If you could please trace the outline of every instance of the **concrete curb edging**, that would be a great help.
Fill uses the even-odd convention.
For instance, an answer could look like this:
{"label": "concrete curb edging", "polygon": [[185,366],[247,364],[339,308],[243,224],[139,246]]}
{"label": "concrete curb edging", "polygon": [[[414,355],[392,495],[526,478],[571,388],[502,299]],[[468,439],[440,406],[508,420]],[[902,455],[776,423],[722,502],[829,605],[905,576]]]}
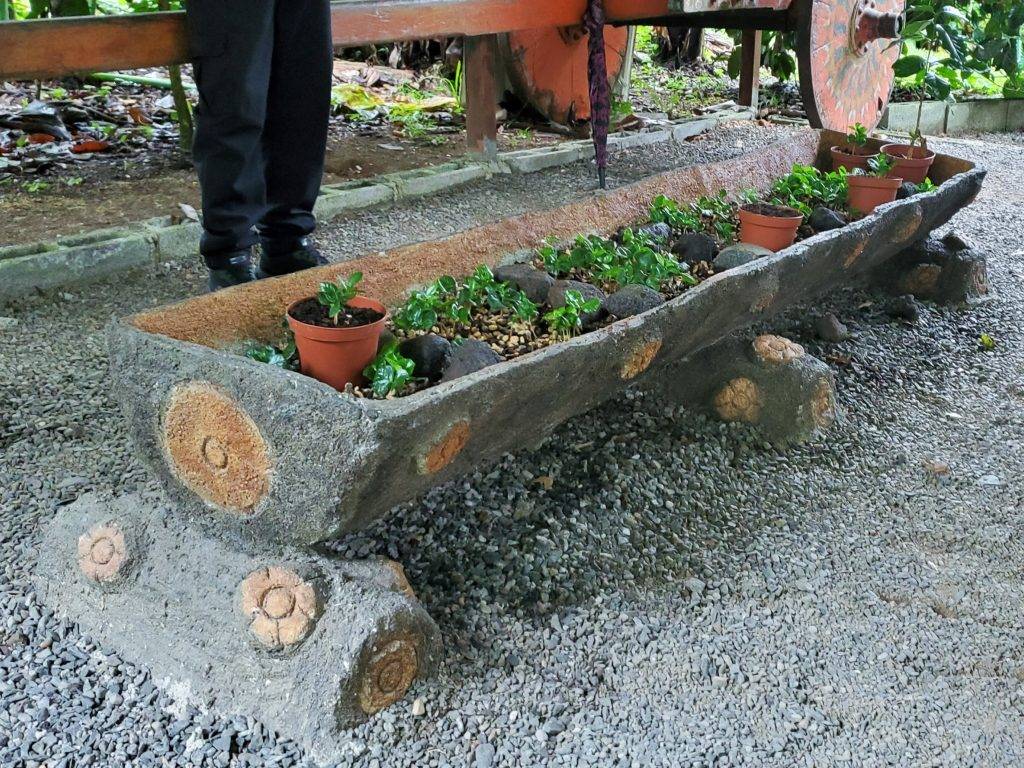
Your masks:
{"label": "concrete curb edging", "polygon": [[[1012,132],[1024,130],[1024,100],[996,99],[980,99],[949,103],[938,101],[925,101],[922,109],[921,130],[928,135],[946,134],[952,136],[963,133],[1000,132]],[[906,102],[889,105],[879,125],[879,129],[910,131],[917,123],[918,102]]]}
{"label": "concrete curb edging", "polygon": [[[122,271],[189,256],[197,251],[202,226],[196,221],[175,222],[169,215],[127,225],[32,243],[0,246],[0,302],[29,295],[33,292],[99,280]],[[530,173],[583,160],[594,155],[590,140],[564,142],[557,145],[502,153],[493,163],[468,159],[323,187],[314,212],[322,222],[351,211],[432,195],[501,173]],[[681,141],[711,129],[723,122],[751,118],[751,110],[726,103],[717,107],[706,116],[678,121],[668,128],[616,134],[608,138],[612,151],[670,141]]]}

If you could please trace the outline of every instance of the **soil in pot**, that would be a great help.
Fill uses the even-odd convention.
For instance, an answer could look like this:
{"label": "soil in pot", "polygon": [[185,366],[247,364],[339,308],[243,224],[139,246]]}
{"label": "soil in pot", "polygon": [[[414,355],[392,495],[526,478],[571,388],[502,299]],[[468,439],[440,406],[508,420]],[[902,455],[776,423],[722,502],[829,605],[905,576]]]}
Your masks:
{"label": "soil in pot", "polygon": [[355,385],[364,382],[363,371],[376,356],[380,335],[385,326],[386,308],[380,303],[362,296],[356,296],[339,313],[337,325],[329,316],[327,308],[319,303],[316,297],[301,299],[288,308],[287,321],[295,336],[301,372],[340,390],[351,384]]}
{"label": "soil in pot", "polygon": [[838,170],[843,167],[848,171],[852,171],[858,168],[868,170],[868,160],[878,154],[866,151],[862,154],[847,147],[833,146],[831,152],[833,170]]}
{"label": "soil in pot", "polygon": [[912,183],[917,184],[924,182],[935,159],[935,152],[922,147],[911,147],[910,145],[893,143],[884,145],[881,151],[894,161],[894,168],[891,175]]}
{"label": "soil in pot", "polygon": [[878,205],[894,201],[903,180],[899,178],[880,178],[876,176],[860,175],[850,175],[848,179],[848,204],[851,209],[862,214],[870,214]]}
{"label": "soil in pot", "polygon": [[788,247],[795,241],[797,231],[803,221],[802,213],[793,208],[765,203],[755,203],[739,208],[740,231],[739,238],[742,242],[761,246],[776,252]]}

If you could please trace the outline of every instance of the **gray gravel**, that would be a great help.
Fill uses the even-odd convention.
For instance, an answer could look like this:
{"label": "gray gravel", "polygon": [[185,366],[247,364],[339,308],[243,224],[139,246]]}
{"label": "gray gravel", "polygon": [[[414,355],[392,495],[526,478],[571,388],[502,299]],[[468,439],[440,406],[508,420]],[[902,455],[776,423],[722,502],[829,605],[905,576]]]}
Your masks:
{"label": "gray gravel", "polygon": [[[347,555],[383,553],[399,560],[446,638],[446,659],[438,681],[418,685],[409,699],[349,734],[347,766],[1007,766],[1024,764],[1024,546],[1018,533],[1024,482],[1024,204],[1021,149],[1001,136],[999,145],[948,140],[935,145],[977,158],[993,169],[980,200],[954,224],[989,257],[994,299],[965,313],[924,304],[917,324],[892,318],[882,294],[844,293],[773,323],[834,366],[842,419],[825,437],[779,454],[746,428],[720,425],[637,393],[566,424],[544,445],[432,493],[385,524],[337,545]],[[0,766],[293,765],[303,758],[259,724],[190,706],[49,614],[26,584],[37,528],[56,508],[88,490],[155,490],[131,453],[106,387],[102,326],[109,317],[198,292],[201,276],[195,266],[174,264],[154,273],[26,302],[2,312],[20,321],[0,331],[0,569]],[[853,335],[837,345],[816,341],[810,317],[831,310]],[[448,226],[457,214],[445,197],[435,209],[436,226]],[[982,331],[998,339],[994,352],[977,350]]]}

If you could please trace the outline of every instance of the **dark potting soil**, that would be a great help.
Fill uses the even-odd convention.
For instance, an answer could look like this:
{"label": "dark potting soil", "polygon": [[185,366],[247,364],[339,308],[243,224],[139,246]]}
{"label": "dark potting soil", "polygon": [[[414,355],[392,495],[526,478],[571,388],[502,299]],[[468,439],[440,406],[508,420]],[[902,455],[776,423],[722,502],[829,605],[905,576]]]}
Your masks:
{"label": "dark potting soil", "polygon": [[749,212],[765,216],[785,218],[792,218],[800,214],[794,209],[788,207],[775,205],[767,203],[756,203],[744,207]]}
{"label": "dark potting soil", "polygon": [[329,317],[327,307],[319,303],[316,297],[311,297],[300,302],[293,307],[289,314],[295,319],[306,324],[322,327],[357,327],[373,323],[381,319],[385,315],[373,309],[360,307],[345,307],[335,320]]}

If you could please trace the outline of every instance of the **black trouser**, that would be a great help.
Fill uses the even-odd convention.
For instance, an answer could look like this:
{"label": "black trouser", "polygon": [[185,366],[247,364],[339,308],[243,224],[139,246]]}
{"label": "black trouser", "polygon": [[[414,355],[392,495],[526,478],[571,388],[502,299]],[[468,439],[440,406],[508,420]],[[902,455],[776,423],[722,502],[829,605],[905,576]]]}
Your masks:
{"label": "black trouser", "polygon": [[332,60],[329,0],[186,0],[195,79],[199,92],[193,152],[202,194],[204,232],[200,248],[209,266],[218,268],[229,255],[257,243],[257,236],[280,247],[311,233],[315,227],[313,209],[322,177],[330,104]]}

